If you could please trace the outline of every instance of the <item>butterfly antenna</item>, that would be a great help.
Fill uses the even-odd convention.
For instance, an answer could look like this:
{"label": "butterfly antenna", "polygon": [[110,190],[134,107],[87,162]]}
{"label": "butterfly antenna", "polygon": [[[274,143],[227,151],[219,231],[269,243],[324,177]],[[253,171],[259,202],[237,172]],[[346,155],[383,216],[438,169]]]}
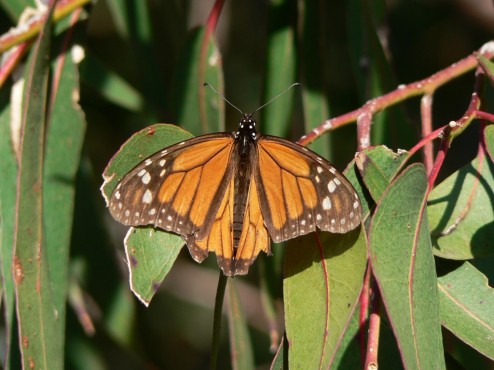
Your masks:
{"label": "butterfly antenna", "polygon": [[208,83],[204,83],[203,87],[208,87],[213,91],[219,96],[232,107],[239,111],[241,115],[245,115],[241,110],[227,99],[226,98],[226,97],[217,91],[213,86]]}
{"label": "butterfly antenna", "polygon": [[283,91],[265,103],[259,107],[254,111],[254,113],[260,110],[287,92],[287,91],[296,86],[300,86],[301,84],[297,82],[291,85]]}

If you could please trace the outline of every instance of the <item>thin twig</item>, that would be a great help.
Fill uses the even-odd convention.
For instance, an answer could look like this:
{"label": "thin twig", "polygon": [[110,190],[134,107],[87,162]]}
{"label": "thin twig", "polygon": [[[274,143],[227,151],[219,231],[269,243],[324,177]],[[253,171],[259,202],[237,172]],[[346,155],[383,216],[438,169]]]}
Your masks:
{"label": "thin twig", "polygon": [[380,295],[379,290],[377,286],[374,281],[371,294],[372,298],[371,312],[369,316],[369,331],[365,363],[364,370],[374,370],[378,369],[378,349],[379,345],[380,323],[381,323],[380,316]]}
{"label": "thin twig", "polygon": [[[39,32],[44,22],[46,12],[30,18],[26,23],[22,24],[17,27],[12,29],[0,37],[0,54],[14,46],[29,40],[36,36]],[[83,6],[92,0],[60,0],[55,9],[53,15],[53,21],[56,22],[66,16],[74,10]]]}
{"label": "thin twig", "polygon": [[20,45],[11,51],[4,61],[0,67],[0,88],[2,87],[7,79],[11,74],[14,69],[18,65],[20,61],[26,53],[31,43],[30,41],[19,44]]}
{"label": "thin twig", "polygon": [[371,292],[370,286],[372,278],[372,272],[371,265],[367,262],[367,267],[362,289],[361,294],[359,300],[359,338],[361,359],[362,363],[365,363],[366,355],[367,327],[367,323],[369,311],[369,300]]}
{"label": "thin twig", "polygon": [[217,366],[221,333],[222,312],[223,304],[227,281],[227,278],[220,269],[215,302],[213,330],[212,349],[210,367],[211,370],[215,370]]}
{"label": "thin twig", "polygon": [[[412,97],[427,94],[433,94],[433,92],[443,85],[473,69],[478,65],[477,58],[479,53],[489,58],[494,57],[493,46],[494,41],[491,41],[483,46],[479,51],[422,80],[408,84],[399,86],[394,90],[386,94],[370,100],[360,108],[337,117],[326,120],[298,141],[302,145],[307,145],[321,135],[326,132],[351,123],[356,121],[360,118],[367,116],[373,117],[373,115],[383,110]],[[359,146],[365,146],[366,142],[361,142]]]}
{"label": "thin twig", "polygon": [[[420,108],[421,112],[422,132],[422,137],[425,137],[431,133],[433,125],[432,122],[432,108],[433,94],[425,94],[422,96]],[[431,172],[433,165],[434,158],[433,149],[434,148],[432,142],[429,142],[424,145],[423,150],[424,164],[428,175]]]}

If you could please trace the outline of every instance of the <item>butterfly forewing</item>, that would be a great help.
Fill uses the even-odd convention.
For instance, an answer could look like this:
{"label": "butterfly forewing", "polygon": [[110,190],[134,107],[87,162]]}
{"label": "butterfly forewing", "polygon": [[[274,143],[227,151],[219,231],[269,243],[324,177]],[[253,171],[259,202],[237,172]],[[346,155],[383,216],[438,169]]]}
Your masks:
{"label": "butterfly forewing", "polygon": [[231,135],[222,133],[202,136],[171,146],[156,153],[139,164],[122,179],[113,192],[109,204],[110,211],[115,219],[124,224],[133,226],[150,225],[186,236],[195,235],[202,237],[208,234],[228,182],[231,177],[231,169],[229,165],[230,152],[233,144],[233,139]]}
{"label": "butterfly forewing", "polygon": [[109,207],[114,218],[124,224],[134,226],[150,225],[182,235],[194,259],[200,263],[211,251],[216,253],[219,265],[226,275],[246,274],[250,266],[261,251],[270,254],[270,236],[276,243],[320,229],[336,233],[344,233],[357,227],[360,223],[361,207],[359,199],[351,184],[331,164],[308,149],[292,142],[274,136],[259,136],[255,129],[255,122],[251,116],[245,115],[236,134],[220,133],[200,136],[163,149],[143,161],[121,179],[110,198]]}
{"label": "butterfly forewing", "polygon": [[258,141],[258,149],[257,186],[260,190],[261,207],[267,228],[271,237],[275,242],[279,242],[314,231],[316,226],[322,230],[337,233],[345,233],[357,227],[360,222],[361,206],[358,196],[350,183],[327,161],[306,148],[278,137],[262,136]]}

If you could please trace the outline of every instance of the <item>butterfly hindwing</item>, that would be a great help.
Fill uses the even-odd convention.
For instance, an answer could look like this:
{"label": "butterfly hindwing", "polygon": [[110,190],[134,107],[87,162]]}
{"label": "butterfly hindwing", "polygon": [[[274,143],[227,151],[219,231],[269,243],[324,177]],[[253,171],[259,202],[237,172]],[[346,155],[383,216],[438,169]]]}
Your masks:
{"label": "butterfly hindwing", "polygon": [[265,224],[263,215],[261,209],[259,197],[259,193],[254,176],[250,180],[249,192],[247,204],[244,217],[242,231],[240,237],[239,244],[235,253],[235,259],[234,274],[246,274],[250,266],[254,261],[260,252],[263,251],[267,254],[270,254],[270,239]]}
{"label": "butterfly hindwing", "polygon": [[316,227],[335,233],[345,233],[357,227],[360,223],[361,205],[357,194],[350,183],[327,161],[305,147],[277,137],[257,135],[252,115],[244,115],[236,133],[219,133],[200,136],[165,148],[144,160],[122,178],[114,190],[109,201],[110,212],[117,221],[130,226],[151,226],[179,234],[183,237],[194,260],[201,263],[210,252],[215,252],[218,262],[224,274],[230,276],[246,274],[250,266],[262,250],[270,255],[270,238],[278,242],[315,231]]}
{"label": "butterfly hindwing", "polygon": [[337,233],[345,233],[357,227],[360,222],[361,205],[358,196],[350,183],[327,161],[308,149],[299,145],[277,137],[267,136],[261,136],[258,141],[258,169],[257,182],[260,193],[261,205],[267,228],[271,237],[275,242],[279,242],[314,231],[316,226],[322,230]]}
{"label": "butterfly hindwing", "polygon": [[[201,238],[208,234],[222,197],[231,176],[229,165],[230,152],[233,145],[232,135],[221,133],[197,137],[161,150],[140,163],[121,180],[113,192],[109,204],[110,211],[115,219],[126,225],[137,226],[150,225],[188,237],[195,235]],[[202,261],[207,254],[206,250],[204,256],[195,258]]]}
{"label": "butterfly hindwing", "polygon": [[261,210],[258,192],[254,175],[249,180],[248,192],[245,211],[242,223],[242,228],[237,247],[235,245],[232,229],[234,218],[234,204],[237,193],[234,187],[234,177],[230,178],[222,197],[211,227],[207,235],[202,239],[194,235],[186,240],[190,251],[195,260],[200,261],[205,257],[204,253],[215,252],[220,267],[225,275],[230,276],[247,274],[249,268],[261,251],[270,254],[270,241]]}

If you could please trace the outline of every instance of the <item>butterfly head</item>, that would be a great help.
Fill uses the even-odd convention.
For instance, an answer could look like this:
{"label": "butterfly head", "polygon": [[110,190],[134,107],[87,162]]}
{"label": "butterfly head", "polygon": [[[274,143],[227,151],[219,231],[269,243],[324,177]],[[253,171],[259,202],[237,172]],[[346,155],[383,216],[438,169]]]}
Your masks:
{"label": "butterfly head", "polygon": [[238,129],[235,134],[236,139],[242,138],[244,140],[257,140],[258,136],[256,129],[256,122],[252,115],[253,114],[244,114],[240,121]]}

